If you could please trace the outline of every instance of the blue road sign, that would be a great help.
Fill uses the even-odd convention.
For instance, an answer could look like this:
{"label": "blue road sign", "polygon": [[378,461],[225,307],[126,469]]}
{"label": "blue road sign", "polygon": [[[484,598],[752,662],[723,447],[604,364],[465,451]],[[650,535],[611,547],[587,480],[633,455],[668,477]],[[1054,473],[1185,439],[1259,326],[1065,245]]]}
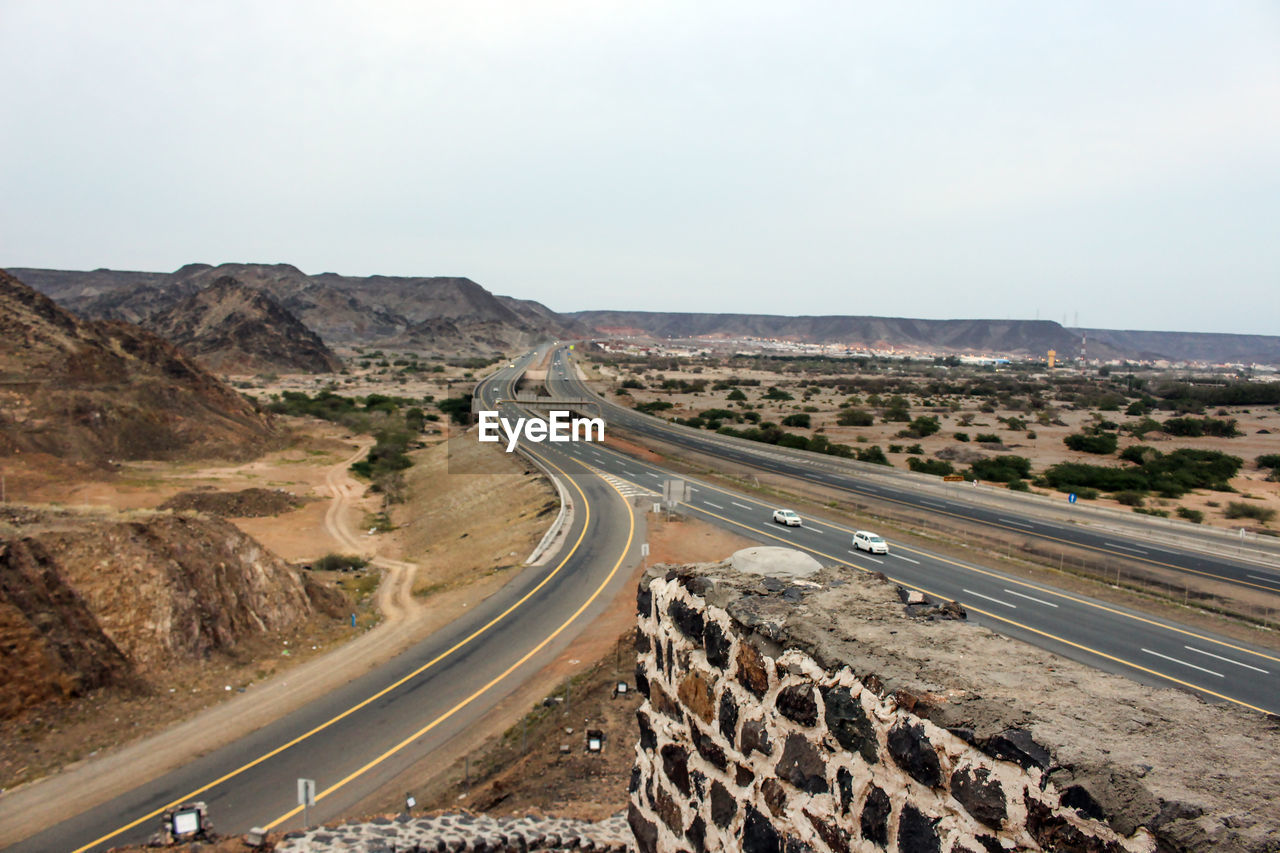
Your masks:
{"label": "blue road sign", "polygon": [[1077,500],[1077,495],[1074,493],[1070,493],[1068,499],[1069,503],[1074,504]]}

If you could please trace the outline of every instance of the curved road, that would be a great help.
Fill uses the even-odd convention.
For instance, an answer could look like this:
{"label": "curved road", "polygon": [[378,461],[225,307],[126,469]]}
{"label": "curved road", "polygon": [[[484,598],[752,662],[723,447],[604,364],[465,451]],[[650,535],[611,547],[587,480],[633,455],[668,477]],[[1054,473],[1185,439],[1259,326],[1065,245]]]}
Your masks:
{"label": "curved road", "polygon": [[[975,561],[960,561],[916,547],[892,542],[889,555],[871,555],[852,549],[853,527],[829,519],[809,519],[797,529],[771,523],[772,506],[749,494],[694,479],[598,445],[569,445],[569,451],[616,481],[661,492],[664,479],[683,478],[694,486],[686,508],[698,517],[769,544],[783,544],[809,552],[825,564],[883,573],[899,583],[941,601],[955,600],[964,605],[973,621],[1090,665],[1157,686],[1184,688],[1215,701],[1227,701],[1259,712],[1280,713],[1280,653],[1191,628],[1137,611],[996,572]],[[548,390],[555,395],[580,396],[586,388],[566,366],[560,350],[548,378]],[[724,449],[689,430],[688,445],[702,452],[726,455],[738,448]],[[750,457],[762,467],[787,473],[795,470],[790,462]],[[634,421],[654,422],[650,416],[633,413],[624,423],[630,429]],[[660,437],[667,442],[680,428],[669,424]],[[1280,573],[1271,574],[1280,586]],[[618,408],[609,405],[610,418]],[[1268,570],[1250,567],[1259,574]]]}
{"label": "curved road", "polygon": [[[1232,559],[1224,554],[1188,550],[1164,541],[1156,544],[1145,538],[1130,538],[1122,532],[1101,531],[1082,524],[1061,523],[1045,518],[1045,512],[1023,513],[1011,499],[1007,507],[997,509],[965,501],[937,488],[938,478],[923,479],[914,489],[901,471],[902,485],[886,482],[882,476],[868,477],[859,473],[855,462],[738,439],[678,425],[623,407],[596,395],[577,375],[564,348],[555,351],[548,382],[553,393],[600,399],[610,422],[638,434],[687,449],[796,479],[910,507],[920,512],[951,516],[964,521],[1195,575],[1280,596],[1280,559],[1267,566]],[[1162,532],[1151,520],[1135,517],[1116,520],[1130,526],[1146,523],[1158,540]]]}
{"label": "curved road", "polygon": [[[88,851],[145,840],[157,829],[159,813],[173,804],[193,799],[205,800],[217,830],[234,834],[258,826],[294,829],[302,824],[296,804],[296,778],[311,778],[317,781],[317,803],[309,815],[312,824],[334,818],[458,733],[565,648],[575,634],[619,592],[636,557],[636,518],[618,490],[551,445],[541,445],[536,455],[563,480],[576,509],[563,552],[550,566],[526,569],[469,613],[396,658],[313,703],[249,735],[158,778],[146,780],[105,803],[76,815],[77,802],[66,802],[67,820],[7,848],[12,851]],[[530,356],[484,381],[477,392],[488,401],[507,395]]]}

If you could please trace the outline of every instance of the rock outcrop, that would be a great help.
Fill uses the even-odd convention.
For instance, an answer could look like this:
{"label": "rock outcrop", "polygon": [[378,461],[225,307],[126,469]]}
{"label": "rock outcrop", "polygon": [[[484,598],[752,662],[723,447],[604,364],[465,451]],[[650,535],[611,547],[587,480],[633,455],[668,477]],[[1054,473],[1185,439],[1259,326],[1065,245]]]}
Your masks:
{"label": "rock outcrop", "polygon": [[0,513],[0,718],[43,700],[79,696],[89,690],[140,681],[174,663],[204,659],[214,653],[232,650],[247,640],[297,628],[319,611],[335,616],[345,609],[339,594],[319,586],[226,521],[211,517],[162,513],[134,513],[125,518],[106,512],[42,509],[5,505]]}
{"label": "rock outcrop", "polygon": [[109,459],[242,458],[257,454],[281,440],[267,416],[173,345],[127,322],[84,322],[6,272],[0,271],[0,455],[44,453],[69,461],[99,463]]}
{"label": "rock outcrop", "polygon": [[248,287],[231,276],[223,276],[175,303],[148,315],[141,321],[145,327],[181,348],[209,369],[223,373],[281,372],[286,373],[326,373],[341,370],[341,362],[319,337],[265,291]]}

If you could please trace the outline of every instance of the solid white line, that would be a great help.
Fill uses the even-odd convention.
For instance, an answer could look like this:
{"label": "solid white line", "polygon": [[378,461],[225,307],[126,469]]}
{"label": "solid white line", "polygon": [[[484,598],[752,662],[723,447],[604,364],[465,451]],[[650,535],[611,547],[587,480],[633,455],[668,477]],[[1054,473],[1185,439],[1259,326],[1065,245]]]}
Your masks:
{"label": "solid white line", "polygon": [[723,506],[713,503],[709,501],[703,501],[708,506],[714,507],[722,510],[725,508]]}
{"label": "solid white line", "polygon": [[868,555],[863,552],[859,551],[850,550],[849,553],[868,559],[874,562],[880,564],[884,562]]}
{"label": "solid white line", "polygon": [[1004,591],[1013,595],[1027,599],[1049,607],[1058,608],[1058,604],[1047,601],[1006,588],[1005,587]]}
{"label": "solid white line", "polygon": [[946,504],[937,503],[930,501],[921,499],[921,503],[938,508],[942,508],[943,509],[948,508]]}
{"label": "solid white line", "polygon": [[1148,654],[1195,669],[1220,678],[1224,677],[1222,674],[1163,654],[1144,648],[1140,650]]}
{"label": "solid white line", "polygon": [[1148,555],[1146,551],[1107,541],[1104,541],[1104,544],[1113,547],[1139,554],[1144,556]]}
{"label": "solid white line", "polygon": [[965,588],[961,589],[965,593],[979,597],[1002,605],[1012,609],[1017,609],[1016,605]]}
{"label": "solid white line", "polygon": [[1254,579],[1263,581],[1274,584],[1280,584],[1280,578],[1271,578],[1249,574],[1247,576]]}
{"label": "solid white line", "polygon": [[1184,648],[1194,652],[1214,658],[1221,661],[1229,663],[1264,674],[1270,674],[1269,671],[1237,661],[1184,644]]}
{"label": "solid white line", "polygon": [[822,530],[808,526],[804,526],[804,528],[811,531],[815,533],[822,534]]}
{"label": "solid white line", "polygon": [[902,560],[918,565],[920,564],[919,561],[901,555],[891,551],[888,555],[898,559]]}
{"label": "solid white line", "polygon": [[622,473],[627,476],[633,478],[637,476],[637,475],[625,469],[622,469]]}
{"label": "solid white line", "polygon": [[1028,528],[1032,528],[1031,524],[1015,520],[998,517],[998,520],[1005,523],[1017,525]]}
{"label": "solid white line", "polygon": [[743,509],[750,510],[754,510],[754,508],[750,506],[735,501],[730,503],[734,504],[733,505]]}

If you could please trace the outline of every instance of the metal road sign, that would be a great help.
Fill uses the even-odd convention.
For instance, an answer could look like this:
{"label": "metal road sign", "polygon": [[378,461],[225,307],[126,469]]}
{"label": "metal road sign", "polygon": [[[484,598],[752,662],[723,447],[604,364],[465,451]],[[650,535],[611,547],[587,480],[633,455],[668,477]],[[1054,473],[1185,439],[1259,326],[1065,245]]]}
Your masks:
{"label": "metal road sign", "polygon": [[1068,497],[1069,503],[1073,504],[1077,502],[1077,495],[1074,493],[1070,493]]}

